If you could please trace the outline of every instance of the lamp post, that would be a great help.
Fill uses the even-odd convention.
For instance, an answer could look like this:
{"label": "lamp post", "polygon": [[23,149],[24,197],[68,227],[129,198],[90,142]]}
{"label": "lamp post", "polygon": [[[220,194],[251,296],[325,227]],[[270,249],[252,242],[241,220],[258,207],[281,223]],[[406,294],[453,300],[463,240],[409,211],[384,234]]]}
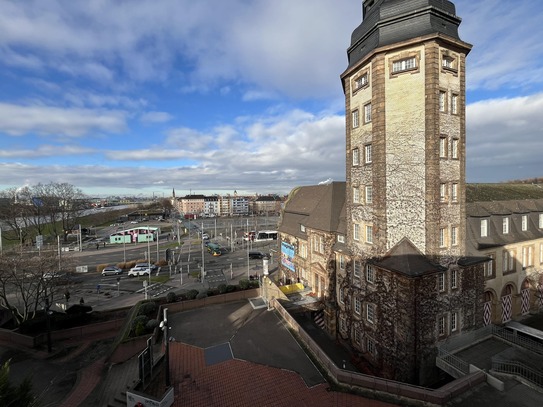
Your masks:
{"label": "lamp post", "polygon": [[45,304],[46,321],[47,335],[47,345],[48,353],[51,353],[52,349],[51,337],[51,333],[50,312],[50,306],[49,299],[46,293]]}
{"label": "lamp post", "polygon": [[124,230],[123,230],[122,234],[123,244],[123,261],[126,265],[126,234]]}
{"label": "lamp post", "polygon": [[[203,283],[205,279],[205,263],[204,254],[205,256],[204,249],[204,241],[202,237],[201,242],[201,253],[202,257],[201,276],[201,282]],[[201,234],[203,234],[204,226],[202,221],[201,230]]]}
{"label": "lamp post", "polygon": [[170,382],[169,359],[169,330],[167,316],[167,312],[168,308],[164,308],[163,313],[163,320],[160,324],[160,327],[163,331],[164,338],[165,354],[165,381],[166,387],[170,387]]}
{"label": "lamp post", "polygon": [[149,286],[151,282],[151,263],[150,250],[149,231],[149,227],[147,227],[147,234],[146,239],[147,237],[148,255],[148,267],[149,275],[148,273],[149,279]]}

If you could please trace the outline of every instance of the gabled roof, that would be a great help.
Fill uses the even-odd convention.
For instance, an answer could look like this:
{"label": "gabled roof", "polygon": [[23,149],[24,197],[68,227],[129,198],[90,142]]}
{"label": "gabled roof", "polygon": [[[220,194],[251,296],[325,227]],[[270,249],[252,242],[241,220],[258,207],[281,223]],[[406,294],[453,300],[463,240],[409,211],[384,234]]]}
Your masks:
{"label": "gabled roof", "polygon": [[447,269],[446,268],[438,264],[431,262],[428,257],[422,254],[408,238],[402,238],[383,258],[383,259],[374,263],[378,267],[383,269],[400,273],[410,277],[417,277],[426,274],[444,271]]}
{"label": "gabled roof", "polygon": [[300,225],[313,229],[328,232],[337,232],[340,221],[340,215],[345,204],[345,194],[346,182],[333,182],[325,185],[319,185],[299,187],[292,190],[285,204],[283,215],[279,231],[295,236],[301,237],[305,237],[305,233],[301,232]]}

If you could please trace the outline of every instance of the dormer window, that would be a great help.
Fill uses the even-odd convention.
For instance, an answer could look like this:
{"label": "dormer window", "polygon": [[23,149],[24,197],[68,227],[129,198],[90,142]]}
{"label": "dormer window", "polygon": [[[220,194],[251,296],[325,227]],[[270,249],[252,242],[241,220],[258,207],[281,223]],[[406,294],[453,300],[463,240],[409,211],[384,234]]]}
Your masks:
{"label": "dormer window", "polygon": [[344,243],[345,241],[345,236],[343,235],[338,235],[337,237],[337,241],[340,243]]}
{"label": "dormer window", "polygon": [[304,225],[302,223],[300,226],[300,231],[305,233],[306,229]]}

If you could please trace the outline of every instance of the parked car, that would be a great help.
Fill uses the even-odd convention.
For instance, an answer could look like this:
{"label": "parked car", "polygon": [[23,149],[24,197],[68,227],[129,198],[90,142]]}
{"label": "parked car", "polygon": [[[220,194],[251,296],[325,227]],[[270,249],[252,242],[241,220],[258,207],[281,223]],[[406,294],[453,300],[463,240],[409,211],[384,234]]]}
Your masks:
{"label": "parked car", "polygon": [[207,233],[203,233],[202,235],[202,239],[205,240],[209,240],[209,235]]}
{"label": "parked car", "polygon": [[141,267],[135,266],[129,270],[128,275],[129,277],[138,276],[145,276],[150,274],[151,270],[147,266]]}
{"label": "parked car", "polygon": [[149,263],[138,263],[134,266],[137,267],[146,268],[150,268],[151,270],[151,272],[155,272],[159,270],[159,268],[157,265],[153,264],[149,265]]}
{"label": "parked car", "polygon": [[263,258],[269,259],[269,254],[258,251],[250,251],[249,254],[249,258],[252,259],[265,259]]}
{"label": "parked car", "polygon": [[102,276],[113,275],[117,275],[122,274],[123,270],[120,268],[116,266],[110,265],[112,266],[106,266],[102,271]]}

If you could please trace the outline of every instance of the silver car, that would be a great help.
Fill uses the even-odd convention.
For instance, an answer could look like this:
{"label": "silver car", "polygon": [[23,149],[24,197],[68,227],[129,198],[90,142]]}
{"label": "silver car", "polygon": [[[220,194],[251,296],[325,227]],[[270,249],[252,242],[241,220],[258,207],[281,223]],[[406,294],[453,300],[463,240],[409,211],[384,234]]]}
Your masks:
{"label": "silver car", "polygon": [[114,275],[118,275],[123,273],[122,269],[116,266],[106,266],[103,270],[101,274],[103,275],[101,276]]}

